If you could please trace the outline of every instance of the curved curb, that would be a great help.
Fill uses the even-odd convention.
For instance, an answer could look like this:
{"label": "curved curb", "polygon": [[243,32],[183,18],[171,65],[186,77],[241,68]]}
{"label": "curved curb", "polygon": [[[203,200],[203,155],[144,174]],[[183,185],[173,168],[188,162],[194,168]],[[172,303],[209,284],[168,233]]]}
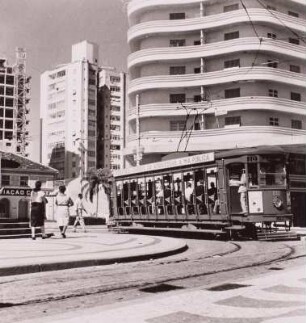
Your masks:
{"label": "curved curb", "polygon": [[7,276],[27,274],[34,273],[52,271],[85,267],[100,266],[113,264],[118,263],[125,263],[129,262],[142,261],[154,259],[165,257],[177,254],[185,251],[188,249],[188,245],[184,242],[179,246],[170,250],[153,252],[152,253],[135,255],[110,258],[92,259],[75,260],[44,263],[42,264],[25,265],[6,267],[0,268],[0,276]]}

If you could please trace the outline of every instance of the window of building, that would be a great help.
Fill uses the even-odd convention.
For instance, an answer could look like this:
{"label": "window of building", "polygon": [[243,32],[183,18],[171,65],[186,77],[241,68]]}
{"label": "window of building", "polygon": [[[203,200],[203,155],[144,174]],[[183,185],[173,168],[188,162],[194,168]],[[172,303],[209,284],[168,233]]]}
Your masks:
{"label": "window of building", "polygon": [[20,176],[20,186],[28,186],[28,176]]}
{"label": "window of building", "polygon": [[196,40],[195,42],[194,40],[194,45],[197,45],[195,46],[200,45],[201,45],[201,41],[200,40]]}
{"label": "window of building", "polygon": [[181,13],[170,13],[169,15],[169,19],[172,20],[181,19],[185,19],[185,13],[183,12]]}
{"label": "window of building", "polygon": [[288,11],[288,15],[295,17],[297,17],[298,19],[299,15],[299,14],[295,12],[291,11]]}
{"label": "window of building", "polygon": [[1,182],[2,186],[10,186],[10,175],[2,175],[1,178]]}
{"label": "window of building", "polygon": [[290,95],[291,95],[290,99],[291,97],[291,100],[297,101],[301,101],[301,94],[299,93],[293,92],[292,91]]}
{"label": "window of building", "polygon": [[186,46],[186,40],[184,39],[173,39],[171,40],[170,41],[170,47],[179,47]]}
{"label": "window of building", "polygon": [[94,120],[88,120],[88,126],[95,127],[96,125],[96,121]]}
{"label": "window of building", "polygon": [[4,139],[12,140],[13,138],[13,132],[7,131],[5,131],[4,135]]}
{"label": "window of building", "polygon": [[269,91],[269,96],[272,97],[278,97],[278,90],[273,89],[269,89],[268,93]]}
{"label": "window of building", "polygon": [[290,65],[290,71],[293,72],[297,73],[301,73],[301,69],[300,66],[294,65]]}
{"label": "window of building", "polygon": [[95,87],[96,83],[96,80],[94,79],[89,79],[88,83],[90,84],[88,85],[94,85]]}
{"label": "window of building", "polygon": [[5,102],[6,107],[13,107],[14,102],[13,98],[6,98],[6,104]]}
{"label": "window of building", "polygon": [[120,116],[112,115],[110,116],[110,120],[116,121],[120,121]]}
{"label": "window of building", "polygon": [[13,118],[13,109],[5,109],[5,117],[8,118]]}
{"label": "window of building", "polygon": [[4,93],[4,86],[0,86],[0,95],[3,95]]}
{"label": "window of building", "polygon": [[120,87],[116,86],[110,86],[110,91],[115,92],[120,92]]}
{"label": "window of building", "polygon": [[267,38],[276,39],[277,38],[276,35],[277,34],[271,33],[267,33]]}
{"label": "window of building", "polygon": [[110,76],[110,82],[114,83],[115,82],[120,82],[120,77],[114,76]]}
{"label": "window of building", "polygon": [[182,103],[186,102],[186,95],[184,94],[170,94],[170,103]]}
{"label": "window of building", "polygon": [[186,67],[184,66],[170,66],[170,75],[178,75],[185,74],[186,72]]}
{"label": "window of building", "polygon": [[276,60],[268,60],[267,65],[269,67],[274,68],[278,68],[278,61]]}
{"label": "window of building", "polygon": [[289,38],[289,43],[295,44],[298,45],[300,44],[300,40],[296,38]]}
{"label": "window of building", "polygon": [[300,120],[291,120],[291,128],[296,129],[302,129],[302,121]]}
{"label": "window of building", "polygon": [[110,145],[110,149],[113,150],[120,150],[121,149],[120,145]]}
{"label": "window of building", "polygon": [[96,132],[95,134],[95,130],[88,130],[88,136],[95,136]]}
{"label": "window of building", "polygon": [[270,117],[269,120],[269,125],[274,126],[279,126],[279,118],[275,117]]}
{"label": "window of building", "polygon": [[6,84],[13,85],[14,85],[14,76],[8,75],[6,77]]}
{"label": "window of building", "polygon": [[269,5],[267,5],[267,8],[268,10],[277,11],[276,7]]}
{"label": "window of building", "polygon": [[96,103],[97,102],[93,99],[89,99],[88,102],[89,105],[95,105]]}
{"label": "window of building", "polygon": [[1,96],[0,99],[0,106],[4,106],[4,97]]}
{"label": "window of building", "polygon": [[240,67],[240,59],[236,59],[232,60],[224,61],[224,68],[227,68]]}
{"label": "window of building", "polygon": [[88,156],[93,157],[97,156],[96,155],[95,151],[88,151]]}
{"label": "window of building", "polygon": [[66,75],[66,71],[64,70],[57,72],[57,77],[59,77],[57,78],[62,77]]}
{"label": "window of building", "polygon": [[110,108],[110,110],[118,112],[120,111],[120,107],[118,106],[111,105]]}
{"label": "window of building", "polygon": [[228,99],[226,98],[231,98],[240,97],[240,88],[235,88],[233,89],[226,89],[225,92],[225,98]]}
{"label": "window of building", "polygon": [[13,129],[13,121],[6,120],[5,123],[5,128],[8,129]]}
{"label": "window of building", "polygon": [[120,131],[120,126],[118,125],[110,125],[110,130],[119,131]]}
{"label": "window of building", "polygon": [[224,6],[223,10],[224,12],[228,12],[232,11],[237,10],[239,9],[239,5],[238,3],[236,4],[228,5]]}
{"label": "window of building", "polygon": [[239,125],[240,127],[241,123],[241,116],[232,116],[228,117],[225,117],[225,126],[235,125]]}
{"label": "window of building", "polygon": [[6,87],[6,95],[9,96],[13,96],[14,95],[14,91],[13,87]]}
{"label": "window of building", "polygon": [[201,102],[202,100],[202,99],[201,95],[194,95],[193,100],[195,102]]}
{"label": "window of building", "polygon": [[200,67],[196,67],[195,69],[194,67],[194,73],[196,74],[200,74],[201,72],[201,68]]}
{"label": "window of building", "polygon": [[234,39],[239,38],[239,31],[234,31],[236,32],[225,33],[224,36],[224,40],[230,40]]}
{"label": "window of building", "polygon": [[170,131],[182,131],[186,128],[185,127],[186,122],[184,121],[170,121]]}
{"label": "window of building", "polygon": [[3,119],[0,119],[0,128],[3,128]]}

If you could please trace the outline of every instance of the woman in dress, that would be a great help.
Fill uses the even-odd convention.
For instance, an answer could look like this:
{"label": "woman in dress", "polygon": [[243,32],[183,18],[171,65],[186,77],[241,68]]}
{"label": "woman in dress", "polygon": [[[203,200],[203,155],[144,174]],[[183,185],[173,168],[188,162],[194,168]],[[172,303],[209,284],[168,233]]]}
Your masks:
{"label": "woman in dress", "polygon": [[35,184],[35,188],[32,190],[31,195],[31,210],[30,217],[31,235],[32,241],[36,239],[35,233],[35,229],[36,227],[40,227],[41,229],[42,239],[46,238],[45,231],[44,223],[45,217],[45,204],[48,203],[48,202],[45,196],[45,192],[41,191],[41,182],[36,180]]}
{"label": "woman in dress", "polygon": [[56,206],[57,204],[56,216],[58,227],[59,225],[60,232],[63,238],[66,238],[65,232],[66,232],[68,226],[69,218],[69,207],[74,205],[72,204],[74,204],[71,198],[64,192],[66,192],[66,188],[64,185],[60,186],[59,187],[59,192],[56,197],[55,202]]}

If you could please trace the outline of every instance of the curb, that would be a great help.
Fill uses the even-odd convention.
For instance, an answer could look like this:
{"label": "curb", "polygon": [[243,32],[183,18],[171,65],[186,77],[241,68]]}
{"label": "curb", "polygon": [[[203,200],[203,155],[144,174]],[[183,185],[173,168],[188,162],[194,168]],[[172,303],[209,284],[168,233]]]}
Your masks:
{"label": "curb", "polygon": [[125,263],[138,261],[142,261],[160,258],[169,256],[183,252],[188,249],[188,245],[185,243],[184,245],[172,250],[164,251],[148,254],[142,254],[133,256],[117,257],[105,259],[96,259],[78,260],[62,262],[53,262],[41,264],[25,265],[18,266],[4,267],[0,268],[0,277],[6,276],[19,275],[43,272],[60,270],[78,268],[87,267],[108,265],[118,263]]}

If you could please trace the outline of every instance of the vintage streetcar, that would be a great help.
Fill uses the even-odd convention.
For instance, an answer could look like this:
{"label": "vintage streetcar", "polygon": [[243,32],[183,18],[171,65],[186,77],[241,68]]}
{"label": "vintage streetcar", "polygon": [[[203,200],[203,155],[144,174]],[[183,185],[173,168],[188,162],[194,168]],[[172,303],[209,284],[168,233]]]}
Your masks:
{"label": "vintage streetcar", "polygon": [[260,235],[282,230],[289,233],[292,222],[291,204],[288,180],[288,161],[290,153],[279,147],[258,147],[256,148],[236,149],[231,151],[213,152],[159,162],[121,170],[115,172],[114,177],[112,195],[112,211],[113,219],[117,227],[128,231],[137,230],[179,230],[205,232],[215,235],[226,235],[231,238],[242,237],[257,239]]}

